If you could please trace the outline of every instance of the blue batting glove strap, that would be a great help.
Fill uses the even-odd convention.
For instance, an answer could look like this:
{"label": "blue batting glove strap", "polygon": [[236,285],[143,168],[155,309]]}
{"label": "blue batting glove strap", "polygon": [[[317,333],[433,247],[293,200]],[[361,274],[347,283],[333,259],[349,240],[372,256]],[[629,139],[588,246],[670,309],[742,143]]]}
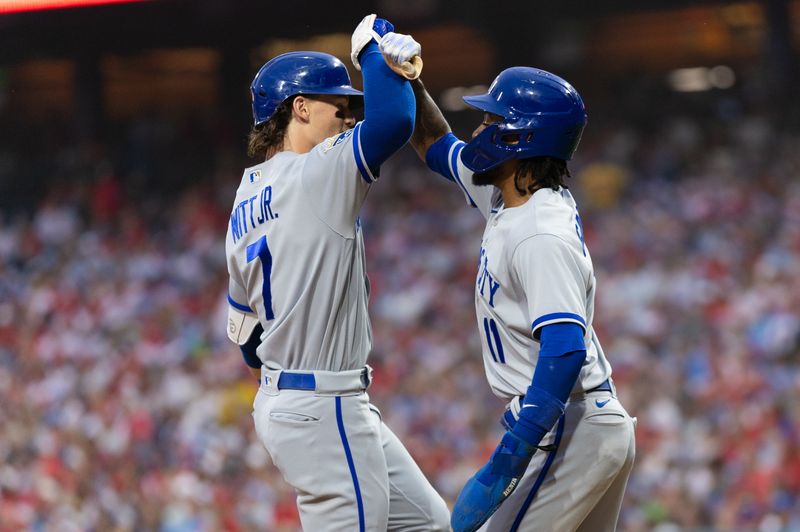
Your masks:
{"label": "blue batting glove strap", "polygon": [[565,409],[565,404],[548,392],[539,388],[530,386],[523,401],[518,418],[512,429],[513,434],[530,445],[536,446],[551,429],[563,414]]}
{"label": "blue batting glove strap", "polygon": [[392,23],[385,19],[377,18],[373,24],[373,29],[378,35],[382,37],[388,33],[394,32],[394,27]]}
{"label": "blue batting glove strap", "polygon": [[512,431],[517,421],[513,414],[511,410],[506,410],[503,415],[500,422],[503,427],[508,431]]}
{"label": "blue batting glove strap", "polygon": [[500,505],[515,489],[528,466],[536,448],[521,440],[512,433],[507,432],[487,463],[465,484],[454,506],[451,516],[451,526],[455,532],[473,532],[481,527],[497,509]]}

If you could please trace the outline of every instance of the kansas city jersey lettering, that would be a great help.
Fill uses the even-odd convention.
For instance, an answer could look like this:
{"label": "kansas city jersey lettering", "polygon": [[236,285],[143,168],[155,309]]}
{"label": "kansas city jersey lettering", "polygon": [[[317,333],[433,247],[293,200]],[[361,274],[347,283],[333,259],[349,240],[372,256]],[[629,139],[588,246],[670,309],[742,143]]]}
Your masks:
{"label": "kansas city jersey lettering", "polygon": [[500,282],[493,278],[488,269],[488,258],[485,250],[482,246],[480,253],[479,273],[477,278],[476,289],[484,298],[488,300],[489,306],[493,308],[495,307],[495,295],[498,291],[500,287]]}
{"label": "kansas city jersey lettering", "polygon": [[256,195],[254,195],[238,203],[234,208],[230,218],[231,233],[235,244],[246,233],[251,229],[268,221],[278,218],[278,213],[273,212],[271,207],[272,195],[272,186],[266,186]]}

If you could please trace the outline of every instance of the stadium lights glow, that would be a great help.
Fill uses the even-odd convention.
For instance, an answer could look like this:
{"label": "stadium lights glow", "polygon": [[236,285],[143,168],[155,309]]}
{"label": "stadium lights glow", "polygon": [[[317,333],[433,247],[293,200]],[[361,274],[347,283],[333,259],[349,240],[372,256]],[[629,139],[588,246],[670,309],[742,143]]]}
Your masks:
{"label": "stadium lights glow", "polygon": [[95,6],[110,4],[128,3],[146,1],[144,0],[0,0],[0,15],[5,14],[54,9]]}
{"label": "stadium lights glow", "polygon": [[476,85],[469,87],[454,87],[444,90],[441,94],[439,100],[442,109],[446,111],[459,111],[469,108],[462,99],[463,96],[481,94],[485,93],[489,88],[485,85]]}
{"label": "stadium lights glow", "polygon": [[715,88],[720,89],[727,89],[731,87],[735,84],[735,73],[730,67],[723,65],[719,65],[711,68],[704,67],[700,67],[676,69],[670,72],[667,77],[668,84],[674,90],[680,92],[695,92],[711,90]]}

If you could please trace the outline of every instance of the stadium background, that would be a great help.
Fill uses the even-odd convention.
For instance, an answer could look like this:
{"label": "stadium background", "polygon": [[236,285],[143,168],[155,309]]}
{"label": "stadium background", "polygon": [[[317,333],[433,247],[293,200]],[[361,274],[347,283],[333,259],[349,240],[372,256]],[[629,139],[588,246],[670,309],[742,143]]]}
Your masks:
{"label": "stadium background", "polygon": [[[800,1],[775,0],[761,2],[659,1],[495,3],[424,0],[317,3],[158,0],[29,12],[39,1],[0,1],[0,530],[298,530],[293,498],[253,433],[249,404],[256,389],[236,348],[225,339],[225,273],[223,237],[230,206],[246,157],[250,78],[267,57],[293,49],[320,49],[348,59],[350,31],[365,13],[377,12],[422,42],[426,83],[463,139],[480,118],[459,105],[461,94],[480,91],[502,68],[522,63],[552,70],[573,82],[586,101],[591,121],[572,165],[571,188],[578,199],[599,282],[596,324],[626,408],[639,419],[637,460],[619,525],[624,531],[800,530],[800,105],[797,100]],[[466,478],[484,461],[497,441],[502,404],[491,395],[484,380],[471,299],[483,219],[465,207],[458,191],[425,169],[407,147],[389,161],[362,214],[366,234],[375,340],[373,400],[445,498],[452,502]]]}

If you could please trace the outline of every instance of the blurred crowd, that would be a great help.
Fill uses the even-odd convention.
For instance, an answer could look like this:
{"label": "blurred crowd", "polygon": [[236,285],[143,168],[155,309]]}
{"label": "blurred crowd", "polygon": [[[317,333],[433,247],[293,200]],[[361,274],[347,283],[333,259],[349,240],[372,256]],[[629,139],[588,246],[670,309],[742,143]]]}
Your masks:
{"label": "blurred crowd", "polygon": [[[237,348],[225,336],[227,278],[223,240],[230,207],[244,165],[243,148],[212,122],[186,128],[150,117],[125,126],[103,145],[60,139],[32,171],[18,155],[0,152],[0,184],[35,170],[41,185],[4,204],[0,224],[0,531],[32,530],[293,531],[300,529],[293,497],[254,433],[250,411],[257,384],[247,372]],[[595,328],[611,362],[620,398],[638,422],[636,466],[629,482],[620,530],[756,530],[766,532],[800,530],[800,135],[763,113],[722,99],[702,114],[662,111],[649,123],[593,118],[572,167],[571,189],[577,197],[598,279]],[[472,300],[483,220],[448,182],[428,172],[408,149],[386,164],[363,209],[374,334],[372,400],[446,500],[453,502],[465,480],[484,462],[500,437],[502,402],[492,396],[484,377]]]}

